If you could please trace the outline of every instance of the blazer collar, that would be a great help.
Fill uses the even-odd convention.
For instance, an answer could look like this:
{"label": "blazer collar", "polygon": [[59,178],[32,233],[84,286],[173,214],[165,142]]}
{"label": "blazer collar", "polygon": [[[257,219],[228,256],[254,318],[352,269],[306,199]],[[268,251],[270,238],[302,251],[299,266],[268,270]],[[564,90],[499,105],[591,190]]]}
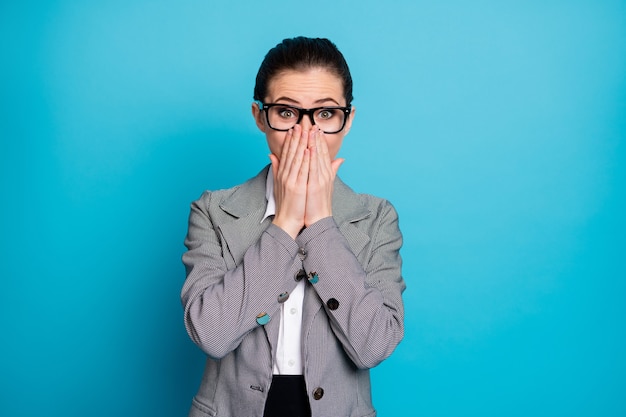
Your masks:
{"label": "blazer collar", "polygon": [[229,214],[237,218],[245,217],[256,211],[261,207],[265,207],[266,202],[265,195],[265,183],[269,165],[265,167],[254,177],[237,187],[233,193],[220,204],[220,208]]}

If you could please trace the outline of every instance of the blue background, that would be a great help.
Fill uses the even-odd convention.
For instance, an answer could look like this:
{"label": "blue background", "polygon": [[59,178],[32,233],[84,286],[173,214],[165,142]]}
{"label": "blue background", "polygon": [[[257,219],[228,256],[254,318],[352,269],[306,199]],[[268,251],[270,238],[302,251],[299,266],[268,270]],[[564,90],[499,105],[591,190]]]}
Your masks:
{"label": "blue background", "polygon": [[0,6],[0,163],[2,203],[0,221],[0,416],[184,416],[201,377],[203,355],[185,335],[179,296],[185,273],[180,261],[189,205],[203,190],[230,187],[257,173],[268,161],[266,145],[250,114],[254,77],[265,52],[283,38],[298,35],[330,37],[344,53],[354,73],[356,120],[340,154],[347,159],[339,173],[356,190],[389,198],[398,209],[405,238],[406,338],[392,357],[373,371],[375,404],[381,416],[626,416],[626,4],[622,1],[339,1],[72,1],[3,1]]}

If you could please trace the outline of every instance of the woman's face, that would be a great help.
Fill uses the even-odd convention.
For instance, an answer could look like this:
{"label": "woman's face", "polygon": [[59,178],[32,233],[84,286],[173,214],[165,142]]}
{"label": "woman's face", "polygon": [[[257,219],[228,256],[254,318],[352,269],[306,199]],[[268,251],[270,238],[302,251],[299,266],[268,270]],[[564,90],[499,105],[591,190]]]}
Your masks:
{"label": "woman's face", "polygon": [[[264,103],[283,103],[306,109],[325,106],[347,106],[343,93],[343,84],[341,78],[323,68],[312,68],[305,70],[285,70],[274,76],[269,82],[267,95],[264,99]],[[267,120],[257,103],[253,103],[252,111],[259,129],[264,132],[271,152],[279,158],[286,135],[286,132],[274,130],[267,125]],[[345,136],[350,130],[354,114],[354,108],[348,118],[343,130],[334,134],[324,134],[327,141],[329,153],[332,159],[335,159]],[[304,116],[300,123],[303,131],[309,131],[312,127],[309,117]]]}

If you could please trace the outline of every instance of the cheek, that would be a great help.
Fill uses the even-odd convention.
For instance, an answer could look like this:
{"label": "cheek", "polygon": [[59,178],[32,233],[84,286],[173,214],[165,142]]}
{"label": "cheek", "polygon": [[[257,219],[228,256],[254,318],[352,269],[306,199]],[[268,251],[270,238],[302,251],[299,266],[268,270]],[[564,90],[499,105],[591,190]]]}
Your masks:
{"label": "cheek", "polygon": [[339,151],[342,143],[343,137],[339,137],[335,138],[331,137],[328,137],[327,142],[328,150],[330,155],[332,159],[336,158]]}
{"label": "cheek", "polygon": [[278,157],[280,157],[284,141],[285,141],[285,134],[282,132],[271,131],[273,132],[266,134],[266,139],[271,153],[272,153]]}

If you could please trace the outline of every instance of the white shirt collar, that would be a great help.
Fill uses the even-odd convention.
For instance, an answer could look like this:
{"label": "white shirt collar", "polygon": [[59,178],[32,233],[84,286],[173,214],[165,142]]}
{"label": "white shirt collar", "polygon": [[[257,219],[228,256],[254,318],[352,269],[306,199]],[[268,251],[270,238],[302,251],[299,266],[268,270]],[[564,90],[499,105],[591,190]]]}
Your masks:
{"label": "white shirt collar", "polygon": [[267,176],[266,183],[266,197],[267,203],[266,210],[261,222],[267,218],[271,216],[275,215],[276,206],[275,201],[274,193],[273,188],[274,190],[274,184],[272,167],[270,166]]}

